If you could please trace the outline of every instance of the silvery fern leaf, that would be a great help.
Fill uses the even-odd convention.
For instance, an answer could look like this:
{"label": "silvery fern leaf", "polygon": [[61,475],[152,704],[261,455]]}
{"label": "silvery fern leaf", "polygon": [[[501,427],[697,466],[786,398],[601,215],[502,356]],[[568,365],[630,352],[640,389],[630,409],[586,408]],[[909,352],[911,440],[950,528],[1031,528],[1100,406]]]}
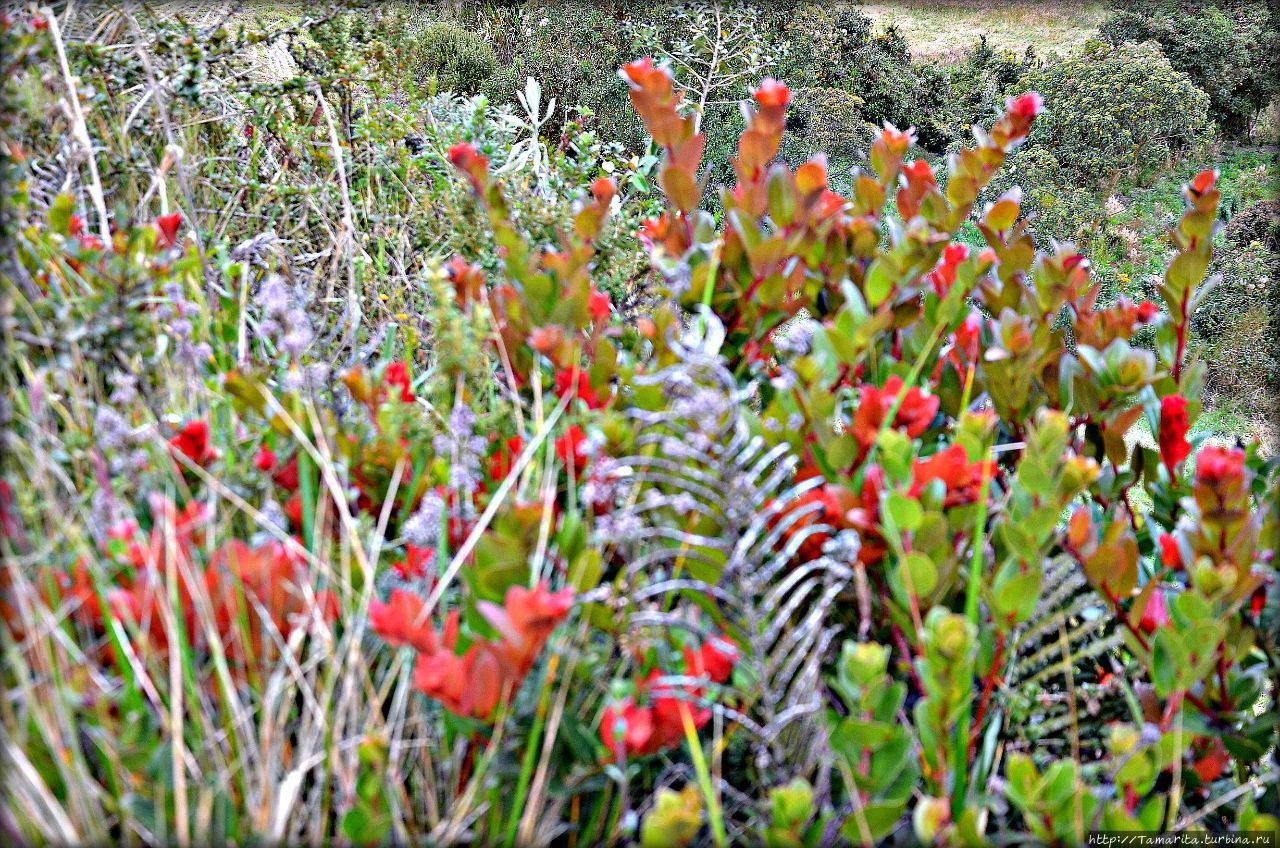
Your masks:
{"label": "silvery fern leaf", "polygon": [[606,532],[626,563],[621,582],[621,610],[632,628],[685,628],[706,636],[717,619],[744,651],[739,666],[752,683],[733,693],[736,712],[715,706],[750,732],[756,767],[767,784],[813,773],[826,758],[820,668],[837,635],[830,616],[837,597],[853,577],[849,568],[826,556],[796,565],[796,551],[813,535],[830,531],[810,518],[818,504],[799,504],[801,496],[822,481],[794,482],[797,459],[786,444],[772,447],[752,433],[744,410],[748,399],[716,354],[718,331],[710,322],[671,344],[680,356],[677,364],[639,379],[639,383],[662,386],[667,404],[658,411],[634,410],[638,434],[636,455],[622,459],[631,487],[626,505],[616,513]]}

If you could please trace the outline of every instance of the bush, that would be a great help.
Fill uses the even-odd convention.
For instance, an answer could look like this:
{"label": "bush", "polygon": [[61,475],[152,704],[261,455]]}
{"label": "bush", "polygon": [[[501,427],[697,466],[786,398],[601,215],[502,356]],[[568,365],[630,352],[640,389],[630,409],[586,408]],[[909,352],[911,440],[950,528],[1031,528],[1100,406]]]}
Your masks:
{"label": "bush", "polygon": [[1274,249],[1256,241],[1229,243],[1215,260],[1209,271],[1220,279],[1197,311],[1193,324],[1194,339],[1206,363],[1206,396],[1222,407],[1262,420],[1272,416],[1280,399],[1280,341],[1274,331],[1274,304],[1280,301],[1280,261]]}
{"label": "bush", "polygon": [[839,3],[828,6],[809,4],[794,15],[786,30],[789,50],[781,69],[800,88],[841,89],[860,99],[859,114],[863,121],[879,126],[886,122],[902,127],[915,126],[922,146],[939,151],[950,141],[938,116],[945,98],[945,77],[935,68],[913,64],[905,38],[895,28],[876,35],[870,18],[856,5]]}
{"label": "bush", "polygon": [[1091,41],[1082,55],[1047,64],[1025,75],[1018,84],[1021,89],[1039,91],[1047,104],[1045,119],[1038,124],[1030,145],[1049,149],[1058,160],[1066,180],[1094,187],[1113,187],[1121,178],[1144,179],[1169,166],[1175,157],[1203,147],[1210,132],[1207,96],[1184,74],[1173,69],[1155,44],[1111,46]]}
{"label": "bush", "polygon": [[529,76],[541,84],[545,101],[554,97],[559,109],[546,129],[551,135],[561,128],[573,106],[585,106],[594,114],[602,137],[625,144],[635,152],[643,147],[638,122],[627,106],[625,86],[617,76],[616,68],[623,59],[623,38],[618,16],[620,5],[569,0],[554,3],[532,0],[513,7],[499,7],[481,15],[477,21],[495,45],[501,70],[491,81],[485,92],[496,102],[512,102]]}
{"label": "bush", "polygon": [[1211,115],[1226,135],[1239,136],[1249,133],[1254,117],[1270,103],[1280,85],[1280,26],[1271,5],[1263,0],[1188,0],[1184,2],[1142,2],[1129,2],[1100,25],[1100,34],[1112,43],[1156,41],[1174,69],[1186,73],[1198,87],[1209,94]]}
{"label": "bush", "polygon": [[497,70],[497,63],[493,49],[481,35],[453,23],[437,22],[426,27],[417,39],[417,51],[420,56],[420,77],[424,79],[434,77],[439,90],[468,95],[476,94],[484,89]]}
{"label": "bush", "polygon": [[782,158],[795,166],[819,152],[827,154],[833,180],[847,191],[852,188],[848,176],[850,169],[861,162],[878,133],[877,127],[861,118],[862,100],[845,90],[836,88],[803,88],[795,92],[795,102],[787,117],[787,134],[782,149]]}
{"label": "bush", "polygon": [[1227,239],[1236,246],[1245,247],[1257,242],[1273,254],[1280,255],[1280,200],[1260,200],[1239,212],[1230,219],[1226,231]]}

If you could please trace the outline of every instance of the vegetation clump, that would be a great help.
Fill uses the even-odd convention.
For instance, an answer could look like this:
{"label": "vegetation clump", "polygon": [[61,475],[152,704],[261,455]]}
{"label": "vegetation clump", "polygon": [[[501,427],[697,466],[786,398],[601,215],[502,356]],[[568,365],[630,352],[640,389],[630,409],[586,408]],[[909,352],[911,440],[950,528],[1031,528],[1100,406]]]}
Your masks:
{"label": "vegetation clump", "polygon": [[[865,87],[809,63],[795,91],[767,70],[796,54],[765,37],[722,62],[719,48],[788,30],[793,11],[679,6],[682,30],[655,33],[643,15],[608,32],[658,38],[667,60],[623,58],[607,84],[587,71],[621,41],[570,64],[579,35],[546,28],[557,3],[488,9],[547,49],[556,73],[512,81],[511,103],[486,95],[510,67],[511,43],[491,38],[492,65],[448,58],[490,55],[459,21],[429,23],[433,52],[399,15],[319,14],[291,46],[306,78],[246,83],[236,62],[268,33],[115,14],[90,22],[30,16],[0,18],[8,112],[0,129],[6,181],[0,484],[5,830],[28,844],[266,842],[723,845],[1084,843],[1094,831],[1276,831],[1280,460],[1257,439],[1221,440],[1203,425],[1239,363],[1265,360],[1257,303],[1265,245],[1219,235],[1225,202],[1249,206],[1249,170],[1187,167],[1161,240],[1143,242],[1139,202],[1111,194],[1098,202],[1087,246],[1046,229],[1058,181],[1110,188],[1205,149],[1210,99],[1150,45],[1106,47],[1054,62],[972,53],[963,72],[919,71],[901,44],[833,11],[854,52],[870,52]],[[907,112],[868,126],[895,78],[963,80],[972,95],[913,132]],[[622,95],[643,143],[605,136],[599,107]],[[1125,95],[1149,104],[1120,141],[1096,135]],[[953,127],[982,103],[995,109],[957,142]],[[1046,90],[1006,91],[1016,74]],[[1164,69],[1140,80],[1134,56]]]}

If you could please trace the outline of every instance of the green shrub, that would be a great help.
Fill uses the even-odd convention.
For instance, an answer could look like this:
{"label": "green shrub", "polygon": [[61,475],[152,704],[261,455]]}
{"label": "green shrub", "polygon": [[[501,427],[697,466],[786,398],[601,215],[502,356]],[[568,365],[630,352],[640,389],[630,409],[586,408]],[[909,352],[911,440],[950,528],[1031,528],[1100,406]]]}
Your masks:
{"label": "green shrub", "polygon": [[833,186],[837,191],[847,192],[850,187],[850,170],[869,149],[877,134],[877,128],[860,115],[864,102],[857,96],[839,88],[806,88],[795,91],[795,99],[787,121],[787,134],[783,140],[781,154],[788,163],[797,166],[818,152],[824,152],[828,157]]}
{"label": "green shrub", "polygon": [[1031,47],[1021,56],[1009,51],[995,51],[988,43],[984,34],[975,46],[969,50],[962,61],[942,66],[940,70],[947,75],[948,100],[940,108],[934,120],[945,125],[952,145],[964,144],[969,137],[970,127],[976,124],[985,125],[1003,108],[1006,98],[1013,93],[1019,80],[1038,66],[1038,58]]}
{"label": "green shrub", "polygon": [[1280,261],[1276,254],[1261,244],[1254,242],[1246,245],[1228,244],[1219,254],[1209,272],[1221,276],[1217,285],[1205,299],[1193,318],[1193,339],[1206,363],[1205,389],[1207,397],[1218,405],[1260,418],[1273,414],[1280,395],[1280,337],[1276,336],[1271,307],[1280,297]]}
{"label": "green shrub", "polygon": [[493,49],[481,35],[453,23],[438,22],[430,25],[419,35],[417,48],[420,56],[419,74],[424,78],[434,77],[440,90],[466,94],[477,94],[497,70],[497,63]]}
{"label": "green shrub", "polygon": [[1255,203],[1237,214],[1230,220],[1226,232],[1229,241],[1240,246],[1248,246],[1256,241],[1275,254],[1280,254],[1280,200],[1263,200]]}
{"label": "green shrub", "polygon": [[1270,102],[1280,84],[1280,38],[1277,34],[1277,20],[1268,3],[1260,0],[1192,0],[1156,2],[1130,0],[1100,26],[1100,34],[1112,43],[1156,41],[1174,69],[1187,73],[1194,83],[1209,95],[1211,114],[1222,130],[1229,135],[1247,134],[1253,118]]}
{"label": "green shrub", "polygon": [[1063,178],[1100,187],[1117,183],[1122,178],[1141,179],[1162,166],[1166,168],[1176,156],[1202,144],[1211,130],[1208,118],[1208,97],[1184,74],[1173,69],[1157,46],[1149,44],[1113,46],[1091,41],[1082,55],[1050,64],[1026,74],[1018,84],[1019,88],[1039,91],[1046,101],[1046,115],[1033,134],[1030,145],[1051,148],[1063,168]]}
{"label": "green shrub", "polygon": [[842,89],[861,100],[858,112],[862,120],[879,126],[886,121],[902,128],[915,126],[919,143],[927,149],[942,150],[950,139],[939,116],[946,98],[945,74],[935,66],[913,64],[905,37],[893,27],[877,35],[870,18],[856,5],[841,4],[832,6],[809,5],[796,13],[787,29],[789,52],[781,73],[806,88]]}
{"label": "green shrub", "polygon": [[530,76],[541,84],[545,101],[555,97],[558,110],[545,129],[552,134],[563,126],[571,106],[586,106],[595,116],[601,136],[622,142],[635,151],[644,148],[639,124],[628,105],[625,84],[618,78],[616,67],[626,56],[617,9],[607,3],[567,2],[527,2],[515,7],[500,7],[486,11],[476,20],[494,47],[500,68],[485,88],[485,93],[496,102],[511,102]]}

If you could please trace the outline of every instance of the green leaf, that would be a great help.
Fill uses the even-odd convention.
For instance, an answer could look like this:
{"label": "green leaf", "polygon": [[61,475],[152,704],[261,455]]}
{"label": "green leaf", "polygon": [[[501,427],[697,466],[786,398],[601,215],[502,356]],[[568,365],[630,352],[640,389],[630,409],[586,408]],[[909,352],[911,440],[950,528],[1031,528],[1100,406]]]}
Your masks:
{"label": "green leaf", "polygon": [[896,526],[901,530],[914,531],[919,528],[923,519],[923,511],[918,501],[900,493],[894,492],[889,494],[887,506],[890,514]]}
{"label": "green leaf", "polygon": [[906,571],[911,581],[910,585],[917,597],[925,597],[931,594],[938,584],[938,570],[930,557],[919,551],[912,551],[907,554],[902,564]]}
{"label": "green leaf", "polygon": [[1029,619],[1033,613],[1040,596],[1042,577],[1041,569],[1035,568],[1007,580],[997,591],[995,598],[995,607],[1001,618],[1013,617],[1012,623],[1022,623]]}

